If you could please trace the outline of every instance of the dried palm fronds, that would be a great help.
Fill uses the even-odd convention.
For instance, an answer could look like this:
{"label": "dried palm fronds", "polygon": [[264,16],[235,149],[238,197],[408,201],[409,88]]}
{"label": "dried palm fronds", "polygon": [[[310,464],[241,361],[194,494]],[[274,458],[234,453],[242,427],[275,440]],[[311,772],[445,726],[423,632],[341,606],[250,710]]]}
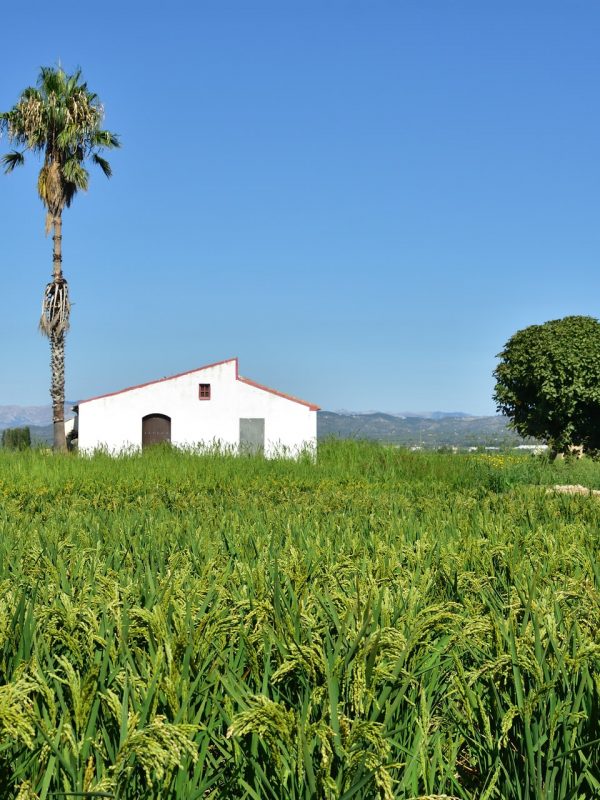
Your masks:
{"label": "dried palm fronds", "polygon": [[43,335],[49,337],[54,334],[58,335],[66,333],[69,328],[70,306],[68,286],[67,281],[63,278],[58,280],[54,280],[48,283],[45,289],[42,304],[42,311],[39,324],[39,328]]}

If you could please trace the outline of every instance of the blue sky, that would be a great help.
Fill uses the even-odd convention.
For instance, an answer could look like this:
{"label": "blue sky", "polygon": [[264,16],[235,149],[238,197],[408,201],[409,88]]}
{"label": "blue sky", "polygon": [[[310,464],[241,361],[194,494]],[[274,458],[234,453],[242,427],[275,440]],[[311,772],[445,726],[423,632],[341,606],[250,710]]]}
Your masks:
{"label": "blue sky", "polygon": [[[67,396],[76,400],[238,355],[242,374],[332,409],[412,411],[441,409],[491,414],[495,356],[516,329],[573,313],[597,316],[600,293],[600,54],[600,4],[592,0],[485,3],[474,0],[223,0],[97,6],[64,2],[58,15],[52,5],[35,1],[10,11],[11,28],[3,35],[0,109],[9,109],[25,86],[35,82],[39,66],[61,62],[68,72],[78,66],[106,107],[106,126],[122,135],[123,149],[110,155],[114,178],[94,173],[89,190],[64,215],[64,267],[74,303],[67,353]],[[0,404],[41,404],[49,401],[48,345],[36,331],[42,291],[51,269],[51,240],[44,237],[44,212],[34,190],[38,164],[32,159],[25,168],[0,179],[1,267],[4,308],[0,321],[2,356]]]}

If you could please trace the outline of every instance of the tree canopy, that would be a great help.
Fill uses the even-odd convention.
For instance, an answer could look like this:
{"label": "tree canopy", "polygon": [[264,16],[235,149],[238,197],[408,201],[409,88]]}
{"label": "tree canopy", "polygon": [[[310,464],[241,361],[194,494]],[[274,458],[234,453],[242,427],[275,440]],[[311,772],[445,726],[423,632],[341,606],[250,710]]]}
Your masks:
{"label": "tree canopy", "polygon": [[566,453],[572,445],[580,445],[589,450],[600,451],[600,323],[594,318],[586,316],[569,316],[520,330],[511,337],[498,357],[500,361],[494,372],[496,380],[494,396],[498,411],[510,418],[510,426],[520,434],[546,441],[554,452]]}
{"label": "tree canopy", "polygon": [[0,128],[7,132],[9,140],[19,147],[3,156],[2,161],[7,172],[24,163],[26,150],[44,154],[44,162],[38,178],[38,193],[48,212],[48,228],[52,223],[52,218],[61,214],[64,208],[70,205],[77,191],[88,189],[89,174],[85,165],[88,160],[99,166],[108,178],[112,174],[110,163],[99,154],[103,149],[119,147],[119,140],[115,134],[101,128],[104,110],[96,94],[89,90],[86,83],[81,81],[81,70],[69,75],[61,68],[41,67],[37,87],[25,88],[14,108],[0,114]]}

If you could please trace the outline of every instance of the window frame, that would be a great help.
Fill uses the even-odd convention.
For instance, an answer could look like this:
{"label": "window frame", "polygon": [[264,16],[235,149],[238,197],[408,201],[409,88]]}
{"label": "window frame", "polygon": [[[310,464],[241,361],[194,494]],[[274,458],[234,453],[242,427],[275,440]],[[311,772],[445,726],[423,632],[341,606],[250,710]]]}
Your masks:
{"label": "window frame", "polygon": [[210,401],[212,393],[211,388],[211,383],[198,383],[198,399],[202,401]]}

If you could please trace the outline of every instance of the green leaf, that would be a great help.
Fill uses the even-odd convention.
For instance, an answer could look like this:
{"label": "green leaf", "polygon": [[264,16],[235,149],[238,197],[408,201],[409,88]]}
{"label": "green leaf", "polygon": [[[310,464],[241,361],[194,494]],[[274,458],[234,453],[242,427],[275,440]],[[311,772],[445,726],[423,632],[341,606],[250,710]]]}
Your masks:
{"label": "green leaf", "polygon": [[96,154],[92,154],[92,160],[95,164],[99,166],[107,178],[110,178],[112,175],[112,169],[108,161]]}
{"label": "green leaf", "polygon": [[10,173],[18,166],[22,166],[25,161],[24,153],[16,151],[11,151],[11,152],[2,156],[2,162],[4,166],[6,175]]}

